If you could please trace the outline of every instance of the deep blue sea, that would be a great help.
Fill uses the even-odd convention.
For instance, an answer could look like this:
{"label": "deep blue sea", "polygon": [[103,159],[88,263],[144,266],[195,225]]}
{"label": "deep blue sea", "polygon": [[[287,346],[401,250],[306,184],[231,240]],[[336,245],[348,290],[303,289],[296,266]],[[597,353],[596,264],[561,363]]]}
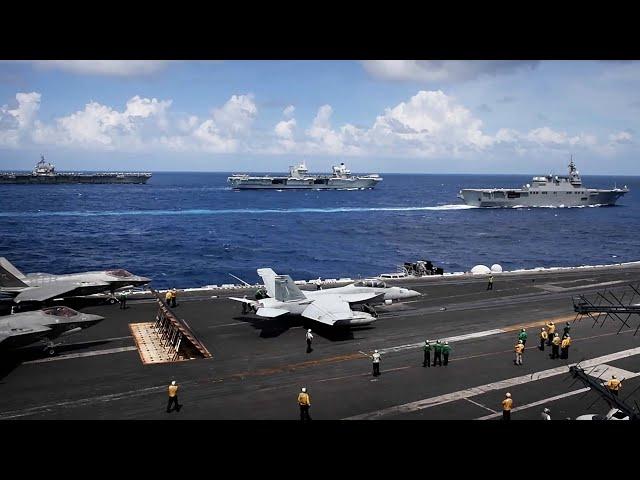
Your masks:
{"label": "deep blue sea", "polygon": [[489,175],[419,175],[383,174],[384,180],[372,191],[231,191],[226,185],[226,173],[156,173],[146,185],[0,185],[0,256],[4,256],[25,272],[65,273],[121,267],[154,279],[154,287],[193,287],[211,284],[238,283],[229,272],[252,283],[259,281],[256,268],[269,266],[296,279],[356,277],[395,271],[402,262],[428,259],[448,272],[467,271],[477,264],[501,264],[505,270],[540,267],[606,264],[640,260],[640,177],[583,177],[584,184],[592,189],[626,185],[632,190],[614,207],[485,209],[464,207],[455,195],[462,188],[485,187],[518,187],[530,181],[531,176]]}

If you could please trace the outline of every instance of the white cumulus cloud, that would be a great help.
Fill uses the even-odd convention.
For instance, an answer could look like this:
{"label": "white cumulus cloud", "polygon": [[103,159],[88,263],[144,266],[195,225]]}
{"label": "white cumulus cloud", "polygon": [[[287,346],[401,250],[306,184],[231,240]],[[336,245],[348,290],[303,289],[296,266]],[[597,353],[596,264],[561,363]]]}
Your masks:
{"label": "white cumulus cloud", "polygon": [[293,115],[295,111],[295,107],[292,105],[288,105],[283,111],[283,115],[287,118],[291,118]]}

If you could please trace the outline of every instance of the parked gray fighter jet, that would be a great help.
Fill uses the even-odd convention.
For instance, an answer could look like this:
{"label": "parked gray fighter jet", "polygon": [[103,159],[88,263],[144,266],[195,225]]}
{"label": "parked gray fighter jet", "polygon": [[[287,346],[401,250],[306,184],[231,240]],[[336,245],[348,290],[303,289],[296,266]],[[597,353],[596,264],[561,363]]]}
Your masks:
{"label": "parked gray fighter jet", "polygon": [[27,346],[40,341],[48,340],[47,350],[51,354],[55,353],[52,341],[58,337],[75,333],[94,325],[103,320],[102,316],[81,313],[67,307],[59,306],[36,311],[26,312],[0,317],[0,350],[11,349]]}
{"label": "parked gray fighter jet", "polygon": [[81,296],[115,290],[123,287],[144,285],[150,282],[149,278],[134,275],[127,271],[122,269],[103,271],[95,271],[61,275],[38,273],[23,274],[4,257],[0,257],[0,292],[3,296],[12,298],[14,302],[42,302],[59,297]]}
{"label": "parked gray fighter jet", "polygon": [[[307,318],[329,325],[342,325],[349,326],[370,324],[375,321],[375,317],[368,313],[351,310],[351,305],[362,303],[369,303],[384,302],[386,295],[390,293],[388,288],[380,286],[376,288],[372,286],[349,286],[325,290],[309,291],[303,291],[299,289],[288,275],[278,275],[270,268],[256,270],[263,280],[265,287],[270,298],[255,300],[229,297],[233,300],[249,304],[256,308],[257,315],[270,318],[286,314],[299,314]],[[397,300],[402,294],[408,298],[420,293],[404,289],[399,289],[391,295]]]}

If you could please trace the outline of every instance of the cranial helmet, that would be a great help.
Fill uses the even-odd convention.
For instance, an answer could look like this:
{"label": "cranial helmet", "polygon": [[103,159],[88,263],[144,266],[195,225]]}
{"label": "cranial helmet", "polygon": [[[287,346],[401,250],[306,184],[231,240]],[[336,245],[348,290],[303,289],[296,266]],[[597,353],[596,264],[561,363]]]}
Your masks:
{"label": "cranial helmet", "polygon": [[378,352],[377,348],[375,351],[374,349],[374,353],[378,353]]}
{"label": "cranial helmet", "polygon": [[171,383],[173,385],[177,384],[176,383],[174,379]]}
{"label": "cranial helmet", "polygon": [[544,413],[548,413],[546,414],[550,413],[550,412],[549,408],[545,408],[544,411]]}
{"label": "cranial helmet", "polygon": [[301,390],[303,393],[306,392],[306,388],[304,387],[303,386]]}
{"label": "cranial helmet", "polygon": [[612,375],[612,379],[616,379],[616,376],[614,375]]}
{"label": "cranial helmet", "polygon": [[308,329],[308,332],[311,333],[311,329]]}
{"label": "cranial helmet", "polygon": [[511,395],[508,391],[506,394],[507,399],[508,398],[512,397],[511,396]]}
{"label": "cranial helmet", "polygon": [[524,342],[521,340],[518,341],[520,345],[521,344]]}
{"label": "cranial helmet", "polygon": [[525,332],[525,328],[521,328],[523,329],[520,331]]}

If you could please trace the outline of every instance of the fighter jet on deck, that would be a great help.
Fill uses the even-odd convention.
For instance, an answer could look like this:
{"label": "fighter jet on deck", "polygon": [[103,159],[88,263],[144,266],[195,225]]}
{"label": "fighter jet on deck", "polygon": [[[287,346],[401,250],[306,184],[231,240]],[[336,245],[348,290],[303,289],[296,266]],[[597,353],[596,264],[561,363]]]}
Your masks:
{"label": "fighter jet on deck", "polygon": [[329,325],[338,325],[347,326],[366,325],[375,321],[375,317],[366,312],[352,311],[351,306],[356,304],[384,302],[387,294],[396,299],[419,295],[419,293],[411,290],[401,289],[392,292],[387,288],[348,285],[349,286],[317,291],[303,291],[299,289],[288,275],[278,275],[270,268],[256,270],[263,280],[269,298],[258,300],[231,297],[230,299],[248,304],[254,307],[258,316],[271,318],[286,314],[298,314],[310,319]]}
{"label": "fighter jet on deck", "polygon": [[48,340],[47,349],[51,355],[55,352],[52,341],[58,337],[75,333],[94,325],[103,320],[102,316],[81,313],[67,307],[61,306],[36,311],[26,312],[0,317],[0,350],[11,349],[27,346],[40,341]]}
{"label": "fighter jet on deck", "polygon": [[42,302],[59,297],[82,296],[108,291],[113,292],[117,289],[127,286],[137,286],[146,284],[150,282],[149,278],[134,275],[127,271],[122,269],[103,271],[95,271],[61,275],[38,273],[23,274],[4,257],[0,257],[0,292],[2,296],[11,298],[15,303],[26,302]]}

